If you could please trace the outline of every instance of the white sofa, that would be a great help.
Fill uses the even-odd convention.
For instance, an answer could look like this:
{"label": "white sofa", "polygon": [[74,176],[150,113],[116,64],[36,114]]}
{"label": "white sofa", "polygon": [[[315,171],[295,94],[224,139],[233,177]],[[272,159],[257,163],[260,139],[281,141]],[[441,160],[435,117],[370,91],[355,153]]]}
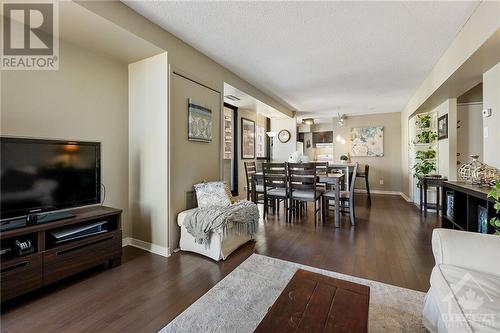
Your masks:
{"label": "white sofa", "polygon": [[423,314],[423,323],[430,332],[449,333],[474,332],[500,332],[500,236],[444,229],[435,229],[432,238],[432,247],[436,264],[432,271],[430,281],[431,286],[426,296]]}
{"label": "white sofa", "polygon": [[239,235],[228,231],[227,236],[223,241],[222,236],[214,231],[210,237],[210,245],[200,244],[196,243],[194,237],[188,233],[186,228],[184,225],[184,219],[191,210],[187,210],[178,214],[177,221],[181,229],[180,246],[180,250],[194,252],[206,256],[217,261],[224,260],[234,251],[242,245],[253,239],[253,237],[249,235]]}

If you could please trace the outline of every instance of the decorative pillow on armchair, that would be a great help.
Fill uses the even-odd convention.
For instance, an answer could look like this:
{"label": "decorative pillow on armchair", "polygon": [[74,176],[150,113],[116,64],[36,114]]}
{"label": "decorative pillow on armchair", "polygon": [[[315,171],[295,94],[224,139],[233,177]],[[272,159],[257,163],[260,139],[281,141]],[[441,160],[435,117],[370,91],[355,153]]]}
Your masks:
{"label": "decorative pillow on armchair", "polygon": [[231,206],[231,201],[226,191],[226,186],[224,182],[220,182],[207,182],[194,185],[198,206],[200,208],[205,208],[213,206]]}

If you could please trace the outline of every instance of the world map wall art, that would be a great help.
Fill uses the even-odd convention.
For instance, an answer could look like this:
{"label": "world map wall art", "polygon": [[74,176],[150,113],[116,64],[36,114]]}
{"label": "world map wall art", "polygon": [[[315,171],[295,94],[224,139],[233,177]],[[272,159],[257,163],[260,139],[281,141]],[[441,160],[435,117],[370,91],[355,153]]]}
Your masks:
{"label": "world map wall art", "polygon": [[384,148],[383,150],[384,142],[384,127],[365,127],[363,128],[351,128],[351,156],[356,156],[360,157],[365,156],[380,157],[384,156]]}
{"label": "world map wall art", "polygon": [[188,106],[188,140],[192,141],[207,142],[212,142],[212,111],[209,109],[202,106],[197,105],[193,103],[189,99]]}

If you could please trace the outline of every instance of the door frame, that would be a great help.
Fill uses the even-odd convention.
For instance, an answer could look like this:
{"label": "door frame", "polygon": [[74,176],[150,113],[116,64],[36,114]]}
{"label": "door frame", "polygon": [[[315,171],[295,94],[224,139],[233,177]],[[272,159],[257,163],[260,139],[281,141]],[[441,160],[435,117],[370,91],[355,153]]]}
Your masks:
{"label": "door frame", "polygon": [[238,141],[238,107],[237,107],[226,102],[224,102],[223,106],[233,110],[233,141],[232,157],[233,161],[232,170],[232,186],[235,190],[231,189],[232,195],[236,197],[239,195],[238,186],[239,186],[238,181],[238,177],[239,161],[240,163],[239,157],[237,153]]}

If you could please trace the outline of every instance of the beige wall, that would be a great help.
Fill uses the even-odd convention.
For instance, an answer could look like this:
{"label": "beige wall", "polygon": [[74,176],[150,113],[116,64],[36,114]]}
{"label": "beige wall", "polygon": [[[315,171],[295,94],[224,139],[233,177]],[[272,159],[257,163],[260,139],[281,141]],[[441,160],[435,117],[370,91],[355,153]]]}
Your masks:
{"label": "beige wall", "polygon": [[492,108],[492,116],[483,119],[483,123],[484,131],[488,131],[488,136],[484,137],[483,146],[484,151],[483,154],[485,163],[500,169],[500,91],[500,63],[498,63],[483,75],[483,109]]}
{"label": "beige wall", "polygon": [[128,121],[127,65],[100,55],[95,54],[61,40],[60,47],[60,66],[58,71],[1,71],[1,134],[32,137],[100,141],[102,145],[102,182],[107,186],[105,205],[123,209],[123,234],[127,237],[130,233],[128,214]]}
{"label": "beige wall", "polygon": [[[384,191],[389,191],[400,192],[402,186],[401,181],[402,179],[400,166],[401,156],[401,145],[400,147],[401,136],[400,113],[384,113],[380,114],[376,114],[357,116],[349,116],[346,121],[346,126],[332,128],[334,132],[334,138],[339,134],[348,141],[344,144],[334,142],[334,157],[335,161],[339,161],[342,154],[346,154],[350,152],[350,129],[354,127],[359,127],[384,126],[384,157],[351,157],[351,162],[357,162],[361,164],[369,164],[370,168],[369,175],[370,189]],[[379,184],[382,179],[384,184]],[[338,123],[335,118],[334,124]],[[364,188],[362,185],[358,187]]]}
{"label": "beige wall", "polygon": [[168,255],[168,179],[168,169],[167,158],[168,154],[167,91],[168,68],[166,52],[134,63],[129,65],[129,164],[129,207],[132,224],[131,236],[136,239],[153,244],[151,250],[159,254]]}
{"label": "beige wall", "polygon": [[271,119],[271,131],[278,133],[284,129],[290,131],[291,137],[289,141],[285,143],[280,142],[277,136],[274,139],[273,160],[280,162],[283,161],[287,161],[290,155],[297,150],[296,143],[297,133],[297,129],[296,118],[285,118],[281,119]]}
{"label": "beige wall", "polygon": [[[171,153],[169,162],[170,170],[170,190],[169,195],[170,199],[169,216],[169,246],[171,250],[177,248],[178,244],[180,231],[176,220],[177,214],[189,207],[190,194],[193,190],[193,185],[205,181],[215,181],[221,179],[222,171],[221,128],[221,94],[176,74],[171,74],[171,105],[169,119],[170,126],[169,147]],[[187,124],[189,97],[192,102],[212,110],[213,134],[212,142],[208,143],[192,141],[188,141]]]}
{"label": "beige wall", "polygon": [[460,128],[457,128],[457,161],[458,161],[457,165],[458,169],[462,165],[470,161],[470,155],[480,155],[480,160],[483,161],[483,139],[482,135],[483,131],[482,103],[475,103],[471,104],[457,104],[457,118],[460,122]]}
{"label": "beige wall", "polygon": [[438,143],[438,174],[445,176],[450,180],[457,180],[457,130],[456,126],[457,120],[457,106],[456,99],[448,99],[432,111],[437,113],[438,118],[444,115],[448,114],[448,138],[439,140]]}

